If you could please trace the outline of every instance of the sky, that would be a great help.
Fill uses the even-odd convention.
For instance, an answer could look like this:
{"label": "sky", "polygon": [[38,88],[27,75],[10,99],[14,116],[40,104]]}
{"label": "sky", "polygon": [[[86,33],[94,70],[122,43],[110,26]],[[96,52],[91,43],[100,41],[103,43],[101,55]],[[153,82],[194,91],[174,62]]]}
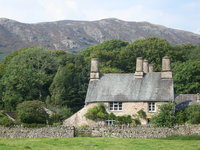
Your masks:
{"label": "sky", "polygon": [[163,25],[167,27],[183,30],[189,31],[200,34],[200,0],[0,0],[0,18],[7,18],[11,19],[25,23],[33,23],[54,21],[63,20],[86,20],[90,21],[103,19],[108,18],[116,18],[127,21],[146,21],[155,24]]}

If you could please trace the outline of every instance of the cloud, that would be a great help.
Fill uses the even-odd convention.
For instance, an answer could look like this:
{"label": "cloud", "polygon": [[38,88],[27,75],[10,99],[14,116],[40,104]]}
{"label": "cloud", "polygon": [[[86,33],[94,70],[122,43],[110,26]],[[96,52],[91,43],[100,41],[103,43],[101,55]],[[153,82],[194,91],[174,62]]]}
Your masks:
{"label": "cloud", "polygon": [[65,3],[66,7],[73,9],[77,9],[78,7],[77,2],[74,0],[67,0],[63,3]]}
{"label": "cloud", "polygon": [[[38,0],[38,2],[42,7],[43,8],[42,11],[40,9],[42,16],[43,14],[44,18],[47,18],[50,20],[48,21],[57,20],[70,19],[77,18],[73,15],[76,14],[78,11],[78,5],[76,1],[74,0],[54,0],[48,1],[50,0],[44,0],[40,1]],[[48,19],[44,19],[46,20]]]}

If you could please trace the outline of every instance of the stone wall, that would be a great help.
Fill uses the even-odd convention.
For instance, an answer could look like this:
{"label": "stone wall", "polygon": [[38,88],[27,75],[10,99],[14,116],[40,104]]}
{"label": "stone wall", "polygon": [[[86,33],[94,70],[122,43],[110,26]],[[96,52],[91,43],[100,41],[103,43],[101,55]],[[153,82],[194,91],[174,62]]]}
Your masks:
{"label": "stone wall", "polygon": [[58,126],[54,127],[50,127],[34,128],[32,128],[16,127],[8,128],[4,127],[0,127],[0,137],[3,138],[29,138],[46,137],[50,138],[67,137],[74,137],[74,127],[69,127]]}
{"label": "stone wall", "polygon": [[59,138],[65,137],[84,136],[105,137],[110,137],[131,138],[163,138],[168,136],[181,135],[200,135],[200,124],[198,125],[189,125],[177,126],[170,128],[164,127],[144,126],[131,127],[127,126],[107,126],[85,127],[81,128],[67,127],[60,126],[54,127],[32,128],[28,128],[18,127],[8,128],[0,127],[0,138],[34,138],[38,137]]}
{"label": "stone wall", "polygon": [[[130,127],[126,126],[119,126],[95,127],[91,128],[91,133],[92,136],[103,137],[111,137],[130,138],[163,138],[168,136],[181,135],[191,135],[195,134],[200,135],[200,125],[192,125],[188,126],[184,125],[185,126],[176,126],[171,128],[163,127],[145,126]],[[89,132],[90,130],[87,129],[86,132]]]}

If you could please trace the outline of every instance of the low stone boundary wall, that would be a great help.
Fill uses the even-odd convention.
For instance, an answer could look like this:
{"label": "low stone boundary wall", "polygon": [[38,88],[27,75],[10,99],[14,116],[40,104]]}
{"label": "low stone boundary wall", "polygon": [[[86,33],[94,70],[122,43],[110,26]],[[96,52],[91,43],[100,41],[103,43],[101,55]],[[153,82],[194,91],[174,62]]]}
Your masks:
{"label": "low stone boundary wall", "polygon": [[110,126],[104,127],[93,127],[91,130],[91,134],[92,136],[105,137],[111,137],[130,138],[163,138],[168,136],[183,135],[194,135],[192,134],[200,135],[200,125],[185,125],[181,126],[177,126],[169,128],[167,127],[163,127],[145,126],[130,127],[126,126],[114,126],[108,127]]}
{"label": "low stone boundary wall", "polygon": [[65,137],[84,136],[105,137],[110,137],[131,138],[163,138],[168,136],[181,135],[200,135],[200,124],[198,125],[190,125],[176,126],[171,128],[165,127],[143,126],[132,127],[126,126],[102,126],[90,127],[78,128],[62,126],[50,127],[35,128],[13,127],[12,128],[0,127],[0,138],[35,138],[39,137],[60,138]]}
{"label": "low stone boundary wall", "polygon": [[3,138],[30,138],[45,137],[52,138],[69,137],[74,137],[74,127],[67,127],[61,126],[57,126],[55,127],[51,127],[33,128],[16,127],[8,128],[4,127],[0,127],[0,137]]}

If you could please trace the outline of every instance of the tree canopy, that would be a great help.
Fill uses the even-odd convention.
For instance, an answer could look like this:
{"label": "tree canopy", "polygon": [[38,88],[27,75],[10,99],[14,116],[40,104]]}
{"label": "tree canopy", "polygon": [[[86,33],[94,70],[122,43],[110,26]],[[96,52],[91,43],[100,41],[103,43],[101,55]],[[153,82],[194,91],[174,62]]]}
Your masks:
{"label": "tree canopy", "polygon": [[63,107],[65,106],[69,108],[74,112],[83,107],[89,80],[89,66],[91,58],[99,58],[100,62],[100,73],[131,73],[135,72],[136,58],[141,56],[149,61],[155,67],[156,71],[161,71],[161,65],[162,57],[167,55],[167,56],[171,57],[174,80],[175,93],[198,93],[200,90],[200,64],[199,59],[200,49],[200,45],[195,46],[191,44],[179,45],[171,45],[167,40],[154,37],[149,37],[144,39],[140,39],[130,43],[115,39],[103,42],[95,46],[88,47],[84,49],[78,54],[73,54],[67,53],[61,50],[49,50],[39,47],[29,47],[15,51],[4,58],[3,62],[0,66],[0,109],[15,110],[17,105],[22,102],[34,100],[36,99],[44,102],[50,106]]}

